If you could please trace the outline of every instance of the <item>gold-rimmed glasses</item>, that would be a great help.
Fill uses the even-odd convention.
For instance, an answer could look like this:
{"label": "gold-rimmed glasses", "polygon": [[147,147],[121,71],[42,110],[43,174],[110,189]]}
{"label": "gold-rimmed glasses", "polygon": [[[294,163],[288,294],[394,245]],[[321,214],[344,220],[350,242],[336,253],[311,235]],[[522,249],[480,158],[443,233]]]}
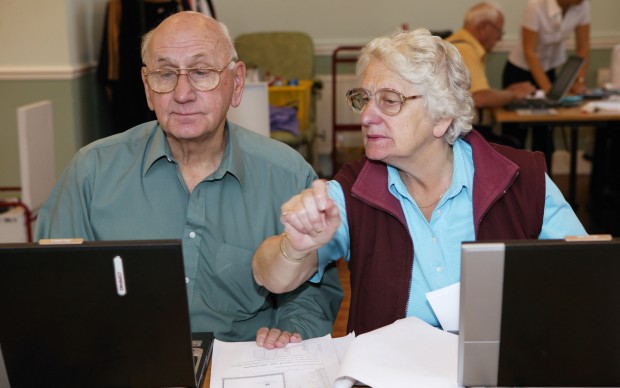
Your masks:
{"label": "gold-rimmed glasses", "polygon": [[374,94],[367,90],[362,88],[357,88],[347,91],[346,98],[350,108],[354,112],[360,114],[372,97],[382,113],[391,116],[397,115],[401,110],[405,102],[422,97],[422,95],[406,96],[394,89],[384,88],[376,90]]}
{"label": "gold-rimmed glasses", "polygon": [[230,66],[230,64],[236,62],[236,58],[232,58],[223,68],[219,69],[209,67],[183,68],[164,68],[153,70],[143,67],[143,71],[146,77],[148,86],[156,93],[168,93],[174,90],[178,82],[179,76],[183,74],[187,76],[189,82],[196,90],[205,92],[215,89],[219,84],[221,78],[221,74],[223,70]]}
{"label": "gold-rimmed glasses", "polygon": [[505,33],[505,31],[500,28],[493,23],[494,22],[488,21],[488,24],[501,36],[499,37],[503,37]]}

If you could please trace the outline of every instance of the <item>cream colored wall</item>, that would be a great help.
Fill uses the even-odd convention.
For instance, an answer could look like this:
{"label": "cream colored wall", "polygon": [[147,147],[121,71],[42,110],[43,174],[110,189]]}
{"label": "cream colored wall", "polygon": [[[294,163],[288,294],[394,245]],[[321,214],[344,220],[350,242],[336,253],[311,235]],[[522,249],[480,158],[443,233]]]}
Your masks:
{"label": "cream colored wall", "polygon": [[2,47],[2,55],[0,55],[0,66],[62,66],[68,64],[71,51],[67,37],[67,23],[68,23],[64,1],[54,1],[36,0],[32,1],[14,0],[2,0],[0,4],[0,47]]}
{"label": "cream colored wall", "polygon": [[[378,35],[387,33],[406,22],[411,28],[424,27],[431,29],[455,29],[460,26],[463,12],[477,0],[388,0],[383,2],[374,0],[262,0],[258,1],[238,0],[214,0],[218,18],[228,25],[233,36],[252,31],[281,30],[302,30],[311,35],[318,47],[348,44],[362,44]],[[2,50],[0,57],[0,74],[9,67],[82,67],[97,60],[107,0],[1,0],[0,5],[0,46]],[[616,18],[620,13],[620,0],[592,0],[592,37],[596,42],[620,43],[620,24]],[[525,0],[496,0],[506,13],[506,42],[517,39],[520,19],[523,11]]]}
{"label": "cream colored wall", "polygon": [[[403,23],[407,23],[410,28],[423,27],[434,30],[455,29],[461,26],[464,11],[480,0],[388,0],[384,1],[368,0],[262,0],[258,1],[238,0],[214,0],[218,18],[228,25],[233,36],[246,32],[274,30],[301,30],[311,35],[319,48],[348,44],[363,44],[375,37],[392,31]],[[620,14],[620,0],[592,0],[592,36],[597,39],[613,39],[620,44],[620,24],[617,19]],[[505,41],[510,42],[518,39],[519,25],[526,0],[496,0],[495,2],[503,9],[506,16],[506,32]]]}
{"label": "cream colored wall", "polygon": [[2,50],[0,57],[0,76],[10,71],[31,72],[66,72],[92,64],[97,60],[102,30],[102,26],[107,0],[1,0],[0,5],[0,46]]}

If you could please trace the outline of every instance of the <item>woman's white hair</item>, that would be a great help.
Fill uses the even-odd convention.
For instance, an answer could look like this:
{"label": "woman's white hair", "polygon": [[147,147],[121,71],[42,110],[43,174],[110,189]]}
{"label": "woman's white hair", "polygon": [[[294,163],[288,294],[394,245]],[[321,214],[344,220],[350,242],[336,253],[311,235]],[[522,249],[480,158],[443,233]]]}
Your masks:
{"label": "woman's white hair", "polygon": [[438,37],[432,35],[427,29],[416,29],[412,31],[397,31],[390,35],[377,38],[373,40],[364,47],[357,62],[357,75],[361,77],[373,59],[378,59],[390,70],[415,85],[423,96],[422,100],[428,113],[433,121],[437,122],[444,119],[453,119],[444,137],[449,144],[453,144],[457,138],[462,137],[472,129],[472,122],[474,111],[474,102],[469,90],[471,84],[469,73],[457,49],[451,44]]}

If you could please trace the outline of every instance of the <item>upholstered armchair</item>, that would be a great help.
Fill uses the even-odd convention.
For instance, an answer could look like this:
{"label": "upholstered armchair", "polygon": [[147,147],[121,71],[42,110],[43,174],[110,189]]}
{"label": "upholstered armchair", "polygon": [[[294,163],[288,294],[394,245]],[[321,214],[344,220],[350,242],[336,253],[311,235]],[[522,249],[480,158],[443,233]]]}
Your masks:
{"label": "upholstered armchair", "polygon": [[[320,85],[314,82],[314,45],[312,40],[307,34],[300,32],[260,32],[243,34],[235,38],[235,44],[240,60],[244,61],[249,68],[256,67],[263,78],[267,73],[274,77],[281,77],[284,83],[290,80],[312,80],[314,85]],[[308,111],[309,121],[300,131],[300,135],[296,135],[288,131],[276,130],[271,130],[271,137],[299,150],[305,146],[306,151],[305,155],[307,160],[312,163],[313,155],[312,150],[314,139],[316,135],[316,119],[315,86],[313,86]]]}

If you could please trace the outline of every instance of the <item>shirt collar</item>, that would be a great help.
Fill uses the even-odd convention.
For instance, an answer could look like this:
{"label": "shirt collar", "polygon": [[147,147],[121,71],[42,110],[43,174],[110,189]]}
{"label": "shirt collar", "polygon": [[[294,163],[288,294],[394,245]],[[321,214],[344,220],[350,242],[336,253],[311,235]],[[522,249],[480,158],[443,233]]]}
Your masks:
{"label": "shirt collar", "polygon": [[[234,176],[243,187],[244,181],[243,153],[236,135],[235,129],[231,129],[227,122],[225,128],[225,134],[227,141],[223,157],[219,167],[205,180],[220,180],[228,173]],[[143,167],[143,175],[146,175],[148,171],[154,163],[163,158],[167,159],[168,162],[176,162],[172,156],[169,144],[167,142],[164,130],[155,122],[154,132],[147,147],[145,161]]]}
{"label": "shirt collar", "polygon": [[153,129],[150,138],[151,138],[147,145],[147,151],[146,149],[142,175],[146,175],[153,164],[162,158],[166,158],[169,162],[173,161],[172,155],[163,130],[159,125],[157,121],[153,121]]}
{"label": "shirt collar", "polygon": [[237,134],[237,129],[229,125],[227,120],[225,127],[226,144],[225,151],[218,169],[205,180],[221,180],[227,173],[229,173],[234,176],[239,182],[242,187],[244,186],[245,177],[244,173],[243,156],[243,152],[240,146]]}
{"label": "shirt collar", "polygon": [[549,0],[546,2],[547,7],[546,11],[549,17],[551,17],[551,18],[560,16],[561,17],[562,12],[561,8],[556,0]]}
{"label": "shirt collar", "polygon": [[453,181],[448,191],[448,196],[451,197],[457,195],[461,189],[465,189],[470,201],[473,198],[472,193],[474,170],[474,165],[473,163],[471,146],[460,137],[453,145],[454,168],[453,175]]}
{"label": "shirt collar", "polygon": [[[470,32],[464,28],[455,33],[455,43],[461,43],[470,44],[475,51],[476,55],[484,61],[484,59],[486,56],[486,50],[474,35]],[[462,42],[457,42],[460,40]]]}

